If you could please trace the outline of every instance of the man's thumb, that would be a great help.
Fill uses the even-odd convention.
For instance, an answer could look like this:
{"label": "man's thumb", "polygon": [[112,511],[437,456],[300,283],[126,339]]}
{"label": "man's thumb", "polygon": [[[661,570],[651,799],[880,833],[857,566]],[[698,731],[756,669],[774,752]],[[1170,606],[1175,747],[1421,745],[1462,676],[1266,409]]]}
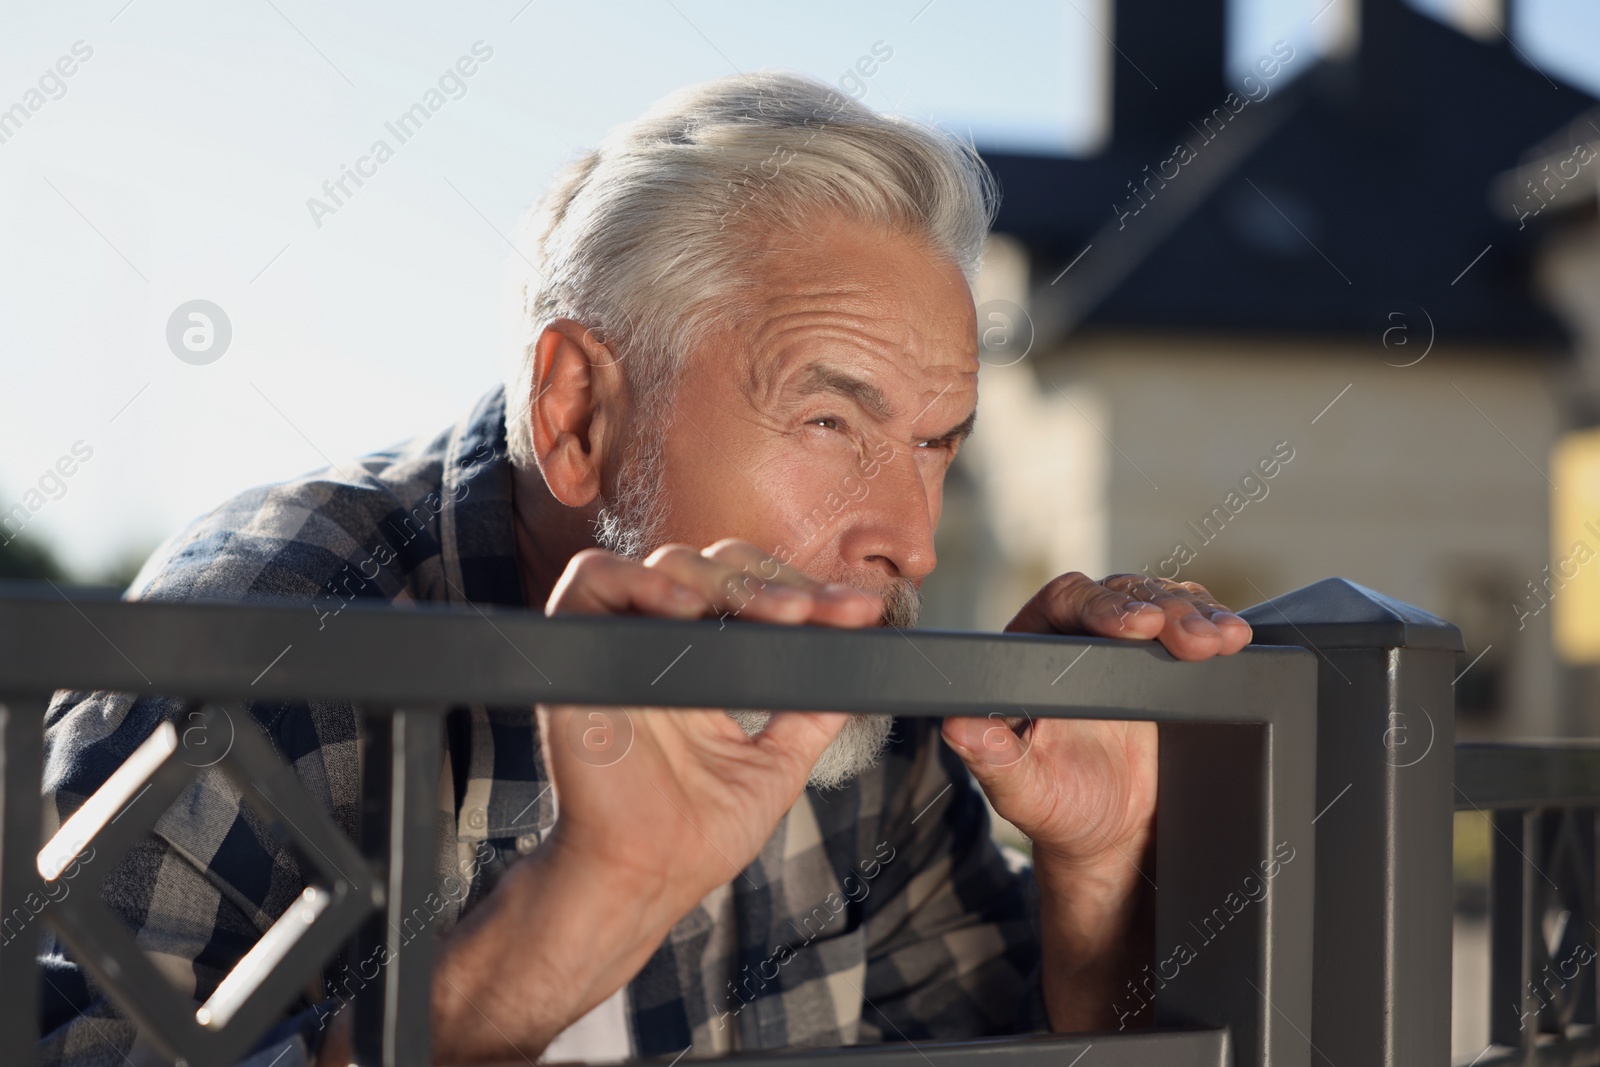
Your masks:
{"label": "man's thumb", "polygon": [[993,802],[1003,803],[1005,795],[1024,786],[1023,780],[1031,769],[1026,760],[1031,744],[1031,737],[1019,735],[1012,721],[996,713],[987,718],[963,717],[945,718],[942,730],[945,740],[962,759]]}
{"label": "man's thumb", "polygon": [[787,767],[803,782],[808,777],[825,749],[840,733],[850,718],[849,713],[831,712],[778,711],[773,713],[767,725],[754,740]]}

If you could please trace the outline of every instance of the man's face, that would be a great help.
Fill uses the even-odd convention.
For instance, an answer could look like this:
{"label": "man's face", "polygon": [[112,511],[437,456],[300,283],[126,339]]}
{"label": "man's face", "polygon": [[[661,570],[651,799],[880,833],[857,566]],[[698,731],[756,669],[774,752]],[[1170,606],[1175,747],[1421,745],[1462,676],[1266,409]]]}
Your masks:
{"label": "man's face", "polygon": [[700,546],[731,536],[750,541],[812,577],[887,593],[897,582],[918,586],[936,564],[933,537],[942,507],[943,479],[976,410],[978,365],[974,311],[967,283],[957,266],[901,234],[832,219],[805,237],[775,236],[750,265],[760,278],[752,315],[686,359],[664,440],[662,479],[665,539]]}
{"label": "man's face", "polygon": [[[974,308],[960,269],[899,234],[833,220],[802,236],[773,237],[749,264],[758,284],[751,314],[686,358],[664,429],[640,426],[630,456],[621,460],[611,503],[601,513],[600,540],[610,548],[641,556],[660,543],[675,542],[702,547],[730,537],[752,542],[813,579],[843,583],[884,594],[884,623],[905,627],[915,623],[920,583],[935,566],[933,536],[942,508],[943,479],[975,415],[978,365]],[[812,786],[839,787],[875,763],[889,741],[893,720],[886,716],[855,715],[812,768]],[[751,736],[765,728],[771,712],[745,708],[728,712]],[[755,580],[777,573],[764,567]]]}

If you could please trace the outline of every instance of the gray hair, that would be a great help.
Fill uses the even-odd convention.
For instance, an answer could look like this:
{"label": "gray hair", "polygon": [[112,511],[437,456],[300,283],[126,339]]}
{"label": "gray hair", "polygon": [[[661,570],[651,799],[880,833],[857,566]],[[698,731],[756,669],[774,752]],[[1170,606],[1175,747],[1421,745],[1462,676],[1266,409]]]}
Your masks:
{"label": "gray hair", "polygon": [[664,416],[681,359],[711,331],[737,320],[753,281],[747,257],[775,227],[800,228],[820,210],[889,227],[921,239],[960,268],[971,283],[999,197],[992,177],[972,146],[918,122],[876,113],[817,79],[792,73],[765,72],[725,77],[676,91],[569,164],[524,220],[519,239],[519,262],[529,270],[518,280],[520,349],[507,383],[507,435],[511,458],[520,468],[533,465],[531,419],[533,345],[545,324],[564,316],[591,328],[624,364],[624,377],[642,424],[653,425]]}

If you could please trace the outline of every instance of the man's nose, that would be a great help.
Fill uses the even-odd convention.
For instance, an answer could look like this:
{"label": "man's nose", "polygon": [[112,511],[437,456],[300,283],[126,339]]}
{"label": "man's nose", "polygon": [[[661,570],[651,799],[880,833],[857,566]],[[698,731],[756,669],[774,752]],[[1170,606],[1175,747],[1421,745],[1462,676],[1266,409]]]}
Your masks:
{"label": "man's nose", "polygon": [[933,501],[918,464],[907,447],[897,446],[893,457],[879,464],[875,477],[861,479],[868,490],[856,508],[855,521],[849,523],[839,545],[844,561],[853,567],[862,564],[882,570],[885,574],[921,582],[936,566]]}

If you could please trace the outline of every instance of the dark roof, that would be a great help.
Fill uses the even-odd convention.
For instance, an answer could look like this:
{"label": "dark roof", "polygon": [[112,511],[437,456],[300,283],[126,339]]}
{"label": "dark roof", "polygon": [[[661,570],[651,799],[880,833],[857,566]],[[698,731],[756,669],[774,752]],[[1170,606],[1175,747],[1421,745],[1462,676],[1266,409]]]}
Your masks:
{"label": "dark roof", "polygon": [[[1244,103],[1244,94],[1197,103],[1194,119],[1162,137],[1151,129],[1151,115],[1125,100],[1139,82],[1119,75],[1114,113],[1129,128],[1096,157],[1079,160],[985,152],[1003,190],[996,231],[1014,235],[1028,245],[1035,261],[1034,315],[1044,336],[1082,327],[1359,335],[1377,343],[1395,311],[1418,323],[1424,307],[1442,339],[1519,344],[1565,351],[1569,336],[1532,290],[1532,269],[1538,223],[1520,229],[1512,213],[1489,202],[1495,177],[1517,166],[1532,142],[1596,105],[1593,96],[1553,80],[1520,60],[1507,40],[1476,41],[1393,0],[1366,0],[1361,15],[1365,40],[1353,59],[1320,63],[1290,84],[1283,73],[1260,102]],[[1115,60],[1163,80],[1130,44]],[[1166,163],[1181,139],[1194,154],[1188,164]],[[1170,0],[1121,0],[1123,6],[1150,8]],[[1288,64],[1314,62],[1303,53]]]}

